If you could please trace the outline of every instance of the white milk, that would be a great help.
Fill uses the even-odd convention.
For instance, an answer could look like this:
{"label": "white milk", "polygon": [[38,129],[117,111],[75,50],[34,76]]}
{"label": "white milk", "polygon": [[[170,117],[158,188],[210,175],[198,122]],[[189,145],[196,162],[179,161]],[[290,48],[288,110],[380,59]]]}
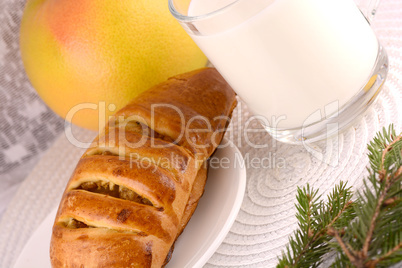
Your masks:
{"label": "white milk", "polygon": [[[301,127],[306,119],[313,113],[338,100],[340,107],[353,97],[364,85],[368,80],[376,59],[378,50],[378,42],[371,28],[352,0],[279,0],[261,1],[267,6],[260,11],[252,10],[255,0],[240,0],[239,2],[248,3],[242,8],[257,14],[253,17],[242,22],[235,16],[228,16],[224,13],[220,15],[225,23],[217,22],[214,27],[195,23],[200,34],[191,36],[229,83],[255,114],[263,115],[272,123],[272,116],[279,117],[286,114],[286,120],[282,120],[277,126],[284,128]],[[230,4],[234,0],[191,0],[188,16],[201,15]],[[229,29],[225,27],[233,24],[237,24]]]}

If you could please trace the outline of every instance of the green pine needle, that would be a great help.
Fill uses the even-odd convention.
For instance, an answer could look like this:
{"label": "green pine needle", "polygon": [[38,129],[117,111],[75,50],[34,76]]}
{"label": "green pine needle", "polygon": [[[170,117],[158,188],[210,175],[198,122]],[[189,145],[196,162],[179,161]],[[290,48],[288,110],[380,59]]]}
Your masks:
{"label": "green pine needle", "polygon": [[297,203],[296,207],[297,211],[296,217],[299,222],[299,228],[289,240],[289,245],[286,252],[282,256],[277,267],[317,267],[322,262],[321,257],[330,251],[330,247],[328,243],[332,238],[328,233],[329,228],[348,222],[353,217],[351,200],[352,196],[351,190],[343,182],[334,188],[332,193],[328,197],[327,202],[323,202],[317,191],[312,189],[307,185],[304,189],[298,188]]}
{"label": "green pine needle", "polygon": [[325,202],[317,190],[313,190],[309,185],[303,188],[298,188],[297,193],[296,215],[299,227],[289,239],[289,244],[279,260],[277,267],[317,267],[322,263],[324,254],[337,253],[336,258],[330,267],[385,267],[402,262],[402,135],[396,135],[393,125],[389,125],[388,129],[384,128],[368,145],[370,166],[369,171],[369,176],[363,180],[363,188],[356,194],[352,203],[352,190],[341,181],[327,197]]}

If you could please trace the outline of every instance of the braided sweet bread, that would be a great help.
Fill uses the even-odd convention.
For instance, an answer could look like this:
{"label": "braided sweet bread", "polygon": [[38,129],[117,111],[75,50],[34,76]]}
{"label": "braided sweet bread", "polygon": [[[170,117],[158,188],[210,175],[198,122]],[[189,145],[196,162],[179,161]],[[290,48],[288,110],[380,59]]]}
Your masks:
{"label": "braided sweet bread", "polygon": [[207,175],[206,162],[220,142],[236,103],[235,93],[214,68],[206,68],[173,77],[141,94],[128,105],[119,111],[80,159],[63,195],[54,224],[50,248],[51,263],[53,267],[162,267],[169,261],[174,243],[192,215],[203,192]]}

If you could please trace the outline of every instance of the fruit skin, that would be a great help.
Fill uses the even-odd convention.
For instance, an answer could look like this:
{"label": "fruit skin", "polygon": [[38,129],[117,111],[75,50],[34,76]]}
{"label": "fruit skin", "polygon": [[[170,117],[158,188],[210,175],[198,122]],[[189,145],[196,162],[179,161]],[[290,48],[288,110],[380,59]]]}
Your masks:
{"label": "fruit skin", "polygon": [[[94,130],[102,129],[107,118],[141,92],[171,76],[206,66],[207,60],[205,56],[181,27],[168,10],[167,0],[28,0],[24,10],[20,33],[20,50],[25,69],[31,83],[45,103],[59,115],[64,118],[73,116],[72,123]],[[98,107],[106,107],[105,112]]]}

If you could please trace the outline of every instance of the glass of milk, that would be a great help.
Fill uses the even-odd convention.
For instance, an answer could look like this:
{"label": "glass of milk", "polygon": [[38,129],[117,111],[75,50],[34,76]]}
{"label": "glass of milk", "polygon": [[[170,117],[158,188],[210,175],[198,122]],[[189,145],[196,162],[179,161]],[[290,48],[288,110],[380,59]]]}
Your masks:
{"label": "glass of milk", "polygon": [[353,0],[169,0],[170,11],[206,55],[211,62],[260,120],[265,129],[277,140],[292,143],[311,142],[324,139],[336,134],[351,126],[355,120],[361,116],[377,96],[386,78],[388,67],[388,59],[385,51],[379,42],[369,23],[379,1],[371,1],[374,5],[366,5],[367,13],[371,15],[366,17]]}

